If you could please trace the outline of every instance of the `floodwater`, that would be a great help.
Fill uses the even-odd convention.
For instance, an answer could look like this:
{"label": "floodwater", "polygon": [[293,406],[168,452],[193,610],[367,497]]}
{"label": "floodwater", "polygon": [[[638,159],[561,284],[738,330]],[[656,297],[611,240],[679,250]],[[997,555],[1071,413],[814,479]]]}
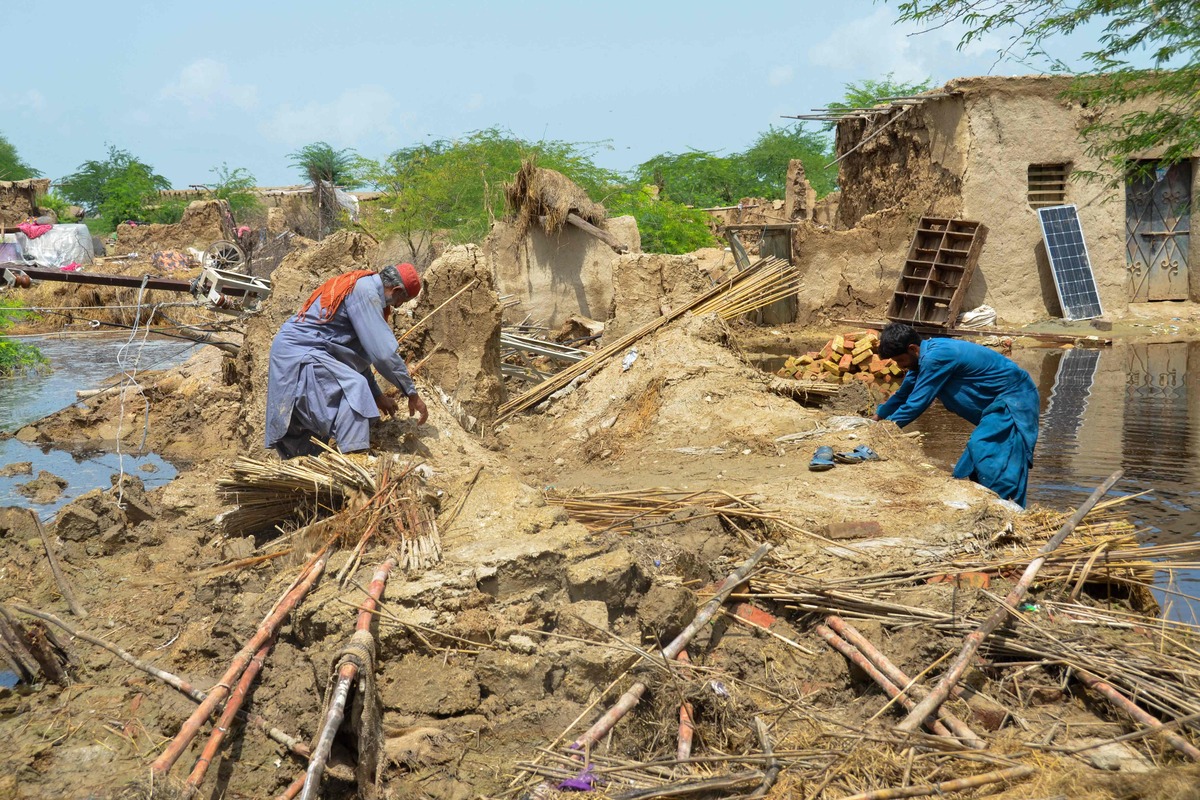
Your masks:
{"label": "floodwater", "polygon": [[[1200,383],[1187,380],[1189,374],[1200,371],[1200,342],[1138,343],[1117,342],[1109,349],[1016,348],[1011,357],[1031,374],[1040,391],[1041,425],[1028,492],[1028,503],[1063,510],[1076,507],[1117,468],[1125,471],[1113,494],[1149,493],[1123,506],[1135,524],[1145,529],[1146,542],[1168,543],[1194,539],[1200,531]],[[910,427],[925,433],[923,446],[933,461],[949,470],[960,455],[973,427],[937,404]],[[1175,590],[1200,597],[1200,570],[1180,571],[1174,587],[1164,575],[1159,598],[1169,616],[1189,621],[1200,612],[1200,603],[1170,593]]]}
{"label": "floodwater", "polygon": [[[131,343],[126,335],[45,336],[21,338],[37,346],[50,361],[53,370],[43,375],[30,374],[0,380],[0,431],[13,432],[76,401],[75,390],[101,388],[123,380],[125,373],[167,368],[186,360],[197,345],[161,337],[138,338]],[[32,461],[31,474],[0,478],[0,506],[32,507],[43,519],[50,519],[64,504],[95,488],[110,488],[112,476],[121,472],[138,476],[149,490],[172,480],[177,470],[155,453],[75,452],[9,439],[0,441],[0,465]],[[55,501],[39,505],[17,491],[17,486],[35,478],[42,469],[69,481],[62,494]]]}

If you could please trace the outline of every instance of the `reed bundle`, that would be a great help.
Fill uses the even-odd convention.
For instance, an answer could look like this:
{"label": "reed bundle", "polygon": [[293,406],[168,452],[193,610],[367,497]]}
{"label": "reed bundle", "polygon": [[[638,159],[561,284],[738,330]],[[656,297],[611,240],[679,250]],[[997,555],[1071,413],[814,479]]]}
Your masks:
{"label": "reed bundle", "polygon": [[229,476],[218,481],[218,493],[238,506],[217,518],[227,532],[237,535],[267,531],[291,523],[305,524],[314,518],[336,514],[342,524],[326,527],[333,531],[331,535],[346,543],[358,535],[358,543],[343,572],[348,574],[372,536],[382,540],[395,549],[401,568],[411,570],[428,567],[441,561],[442,549],[433,512],[423,500],[423,483],[416,469],[417,463],[400,465],[393,459],[347,454],[328,449],[317,456],[305,456],[290,460],[239,458]]}
{"label": "reed bundle", "polygon": [[702,314],[715,313],[727,320],[768,305],[795,292],[799,286],[799,272],[784,259],[766,258],[668,313],[638,328],[576,363],[569,366],[525,393],[500,406],[497,422],[501,422],[547,399],[553,394],[627,349],[641,339],[686,314]]}
{"label": "reed bundle", "polygon": [[652,489],[593,493],[562,493],[553,491],[545,493],[547,502],[563,507],[570,517],[594,532],[607,531],[630,532],[641,527],[649,527],[688,508],[704,509],[712,516],[744,517],[762,519],[765,514],[745,497],[718,491],[703,491],[687,492],[660,487]]}

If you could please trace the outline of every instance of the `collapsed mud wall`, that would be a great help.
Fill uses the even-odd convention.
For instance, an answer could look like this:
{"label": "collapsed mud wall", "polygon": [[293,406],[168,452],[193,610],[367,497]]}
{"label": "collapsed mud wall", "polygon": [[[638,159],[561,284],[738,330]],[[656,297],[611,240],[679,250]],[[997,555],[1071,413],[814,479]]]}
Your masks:
{"label": "collapsed mud wall", "polygon": [[[475,244],[452,247],[431,265],[423,277],[423,288],[413,315],[418,321],[446,303],[410,340],[424,361],[420,372],[445,394],[452,409],[462,411],[456,415],[466,429],[476,430],[492,421],[505,394],[500,371],[500,350],[501,306],[495,290],[492,265]],[[461,294],[455,295],[473,281],[473,285]]]}
{"label": "collapsed mud wall", "polygon": [[0,181],[0,227],[14,227],[29,217],[38,215],[36,201],[37,195],[48,193],[50,184],[49,179],[29,179],[17,181]]}
{"label": "collapsed mud wall", "polygon": [[[539,228],[531,227],[523,237],[516,225],[502,221],[496,223],[482,246],[486,257],[495,265],[496,287],[500,294],[519,302],[513,312],[519,319],[528,315],[539,324],[555,327],[575,314],[594,319],[605,320],[612,303],[613,265],[618,256],[607,244],[575,227],[567,226],[556,234],[548,235]],[[634,253],[640,252],[640,239],[635,221],[631,216],[606,219],[601,227]]]}
{"label": "collapsed mud wall", "polygon": [[229,212],[228,202],[221,200],[198,200],[187,205],[180,223],[164,224],[122,224],[117,226],[117,242],[109,247],[111,255],[121,255],[131,253],[145,254],[162,250],[185,250],[190,247],[203,250],[216,241],[228,238],[224,221]]}
{"label": "collapsed mud wall", "polygon": [[698,295],[710,287],[711,281],[698,258],[692,255],[642,254],[627,254],[619,257],[613,267],[613,300],[611,313],[606,314],[605,341],[614,341],[642,325],[658,318],[673,306],[677,306]]}

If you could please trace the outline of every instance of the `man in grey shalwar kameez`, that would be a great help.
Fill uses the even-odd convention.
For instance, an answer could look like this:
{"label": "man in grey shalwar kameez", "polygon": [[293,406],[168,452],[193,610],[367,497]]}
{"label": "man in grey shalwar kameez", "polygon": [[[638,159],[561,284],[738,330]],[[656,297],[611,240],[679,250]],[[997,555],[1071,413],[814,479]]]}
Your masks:
{"label": "man in grey shalwar kameez", "polygon": [[384,267],[378,274],[365,270],[334,277],[316,290],[302,309],[282,325],[271,346],[267,395],[265,443],[285,458],[320,452],[310,439],[328,440],[333,437],[342,453],[368,449],[370,420],[397,413],[397,401],[385,395],[372,374],[372,367],[408,397],[409,414],[419,414],[419,423],[425,423],[428,412],[397,350],[397,341],[385,316],[390,309],[419,294],[420,280],[411,264]]}

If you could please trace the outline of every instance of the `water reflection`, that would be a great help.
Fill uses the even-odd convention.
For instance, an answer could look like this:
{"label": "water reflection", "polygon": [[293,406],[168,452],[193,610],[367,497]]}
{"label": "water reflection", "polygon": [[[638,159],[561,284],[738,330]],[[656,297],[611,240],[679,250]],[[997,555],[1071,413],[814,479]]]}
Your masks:
{"label": "water reflection", "polygon": [[[1077,505],[1105,478],[1118,468],[1126,470],[1119,489],[1129,493],[1150,490],[1150,494],[1126,506],[1136,523],[1148,529],[1147,541],[1170,542],[1194,538],[1200,530],[1200,474],[1195,453],[1200,429],[1200,387],[1189,387],[1187,377],[1190,371],[1200,371],[1200,342],[1144,343],[1118,343],[1102,350],[1025,348],[1014,351],[1013,357],[1037,382],[1042,403],[1041,429],[1030,479],[1029,502],[1063,510]],[[931,457],[949,468],[958,458],[972,427],[937,404],[913,425],[926,433],[925,448]],[[1200,573],[1180,574],[1182,590],[1200,596]],[[1178,615],[1191,620],[1189,611]]]}

